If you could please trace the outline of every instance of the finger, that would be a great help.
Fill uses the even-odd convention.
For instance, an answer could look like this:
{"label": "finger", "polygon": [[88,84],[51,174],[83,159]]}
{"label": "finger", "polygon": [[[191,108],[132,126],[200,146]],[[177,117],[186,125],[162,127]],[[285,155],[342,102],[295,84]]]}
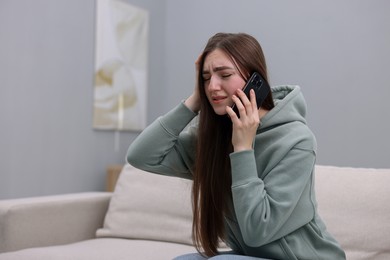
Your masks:
{"label": "finger", "polygon": [[254,90],[252,88],[250,91],[250,101],[252,106],[252,110],[255,111],[257,111],[258,110],[257,105],[256,95]]}
{"label": "finger", "polygon": [[243,104],[241,99],[236,95],[233,95],[232,98],[233,102],[234,102],[239,114],[240,115],[236,115],[239,116],[240,118],[245,115],[246,115],[246,110]]}
{"label": "finger", "polygon": [[239,89],[237,89],[237,95],[241,100],[243,104],[248,103],[250,103],[249,99],[246,95],[243,90]]}
{"label": "finger", "polygon": [[196,69],[199,69],[200,64],[202,56],[202,54],[200,54],[197,58],[195,62]]}
{"label": "finger", "polygon": [[237,121],[238,120],[239,120],[238,116],[234,110],[229,106],[227,106],[226,109],[226,111],[228,115],[233,123]]}
{"label": "finger", "polygon": [[249,98],[252,99],[251,97],[248,98],[244,92],[240,89],[237,92],[238,95],[242,104],[243,104],[243,108],[244,107],[247,114],[252,112],[252,103],[249,99]]}

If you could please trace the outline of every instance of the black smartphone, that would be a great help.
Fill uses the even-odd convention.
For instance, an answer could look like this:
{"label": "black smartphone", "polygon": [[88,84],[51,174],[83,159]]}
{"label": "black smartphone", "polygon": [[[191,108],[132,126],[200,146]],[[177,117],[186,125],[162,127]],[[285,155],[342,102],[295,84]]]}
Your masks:
{"label": "black smartphone", "polygon": [[[268,95],[270,90],[270,86],[268,84],[258,72],[254,72],[248,80],[242,90],[246,95],[250,99],[249,94],[251,89],[254,89],[256,97],[257,107],[258,108],[260,107]],[[237,113],[235,114],[239,115],[237,107],[233,104],[232,109]]]}

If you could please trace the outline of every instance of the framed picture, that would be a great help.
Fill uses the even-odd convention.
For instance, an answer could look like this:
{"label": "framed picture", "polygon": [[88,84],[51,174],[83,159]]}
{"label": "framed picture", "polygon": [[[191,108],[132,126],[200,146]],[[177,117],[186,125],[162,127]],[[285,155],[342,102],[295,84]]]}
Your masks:
{"label": "framed picture", "polygon": [[142,9],[118,0],[96,0],[96,28],[94,86],[93,119],[93,126],[95,129],[140,131],[146,126],[147,92],[147,77],[148,39],[149,21],[148,12]]}

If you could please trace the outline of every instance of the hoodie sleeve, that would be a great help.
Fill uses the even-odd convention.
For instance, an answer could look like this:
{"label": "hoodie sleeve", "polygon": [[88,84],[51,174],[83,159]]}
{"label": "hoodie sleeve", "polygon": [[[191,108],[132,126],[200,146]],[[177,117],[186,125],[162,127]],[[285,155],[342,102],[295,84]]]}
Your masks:
{"label": "hoodie sleeve", "polygon": [[[232,169],[232,193],[235,213],[244,241],[248,246],[255,247],[263,245],[280,238],[286,235],[307,223],[314,217],[314,205],[311,199],[311,189],[312,173],[315,162],[315,156],[314,151],[302,149],[298,147],[293,147],[267,174],[258,174],[256,166],[256,161],[254,151],[244,151],[230,154]],[[259,176],[264,176],[262,180]]]}
{"label": "hoodie sleeve", "polygon": [[186,127],[196,115],[194,112],[189,109],[182,103],[163,116],[160,117],[147,127],[133,142],[130,146],[127,153],[127,161],[135,167],[151,172],[166,175],[174,176],[191,179],[192,178],[191,171],[193,163],[193,157],[195,152],[194,143],[194,133],[190,130],[183,131]]}

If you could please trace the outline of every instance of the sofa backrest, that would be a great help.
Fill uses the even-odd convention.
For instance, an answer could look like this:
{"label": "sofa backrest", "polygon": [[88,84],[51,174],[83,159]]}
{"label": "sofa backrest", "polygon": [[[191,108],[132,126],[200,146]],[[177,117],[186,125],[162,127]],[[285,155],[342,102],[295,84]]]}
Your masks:
{"label": "sofa backrest", "polygon": [[[390,259],[390,207],[387,203],[390,199],[390,169],[369,169],[325,166],[317,165],[315,173],[315,186],[319,213],[331,234],[336,238],[345,250],[349,260],[366,259]],[[147,239],[188,244],[192,244],[191,235],[192,220],[191,201],[191,181],[178,178],[162,176],[142,171],[130,165],[124,165],[110,203],[103,227],[97,231],[97,237],[113,237]]]}
{"label": "sofa backrest", "polygon": [[390,169],[373,169],[357,168],[322,166],[316,165],[315,183],[319,214],[327,226],[331,234],[334,235],[346,252],[348,259],[390,259],[390,208],[389,204],[390,198]]}

